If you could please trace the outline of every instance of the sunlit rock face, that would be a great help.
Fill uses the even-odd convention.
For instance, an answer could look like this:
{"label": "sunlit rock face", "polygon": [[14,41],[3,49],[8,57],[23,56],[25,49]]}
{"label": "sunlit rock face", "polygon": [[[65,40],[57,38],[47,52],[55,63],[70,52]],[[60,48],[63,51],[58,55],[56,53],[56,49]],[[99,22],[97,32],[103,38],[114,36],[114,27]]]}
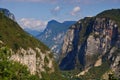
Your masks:
{"label": "sunlit rock face", "polygon": [[119,64],[120,59],[119,52],[115,53],[117,49],[118,51],[120,47],[120,41],[119,26],[116,21],[109,18],[92,17],[88,17],[79,21],[68,30],[64,38],[64,42],[62,47],[61,58],[59,66],[61,70],[72,70],[78,68],[76,69],[84,70],[94,66],[94,67],[99,66],[101,66],[104,61],[110,61],[111,69],[115,70],[113,71],[119,70],[118,66],[120,63]]}
{"label": "sunlit rock face", "polygon": [[[10,60],[18,61],[19,62],[25,65],[27,65],[28,68],[31,73],[31,74],[35,74],[38,73],[41,78],[41,72],[46,72],[46,71],[45,67],[50,69],[49,70],[48,72],[54,72],[53,59],[48,56],[52,53],[49,51],[44,52],[46,53],[41,52],[41,49],[39,48],[35,48],[35,50],[31,48],[29,48],[26,50],[22,48],[20,48],[15,54],[12,50],[12,54],[14,55],[11,55]],[[46,61],[47,60],[49,61]]]}

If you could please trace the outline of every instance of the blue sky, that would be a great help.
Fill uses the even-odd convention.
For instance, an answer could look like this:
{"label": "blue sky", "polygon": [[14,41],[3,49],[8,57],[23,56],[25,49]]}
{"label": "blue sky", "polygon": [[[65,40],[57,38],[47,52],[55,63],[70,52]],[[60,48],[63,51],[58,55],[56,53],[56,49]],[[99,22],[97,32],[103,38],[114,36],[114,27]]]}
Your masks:
{"label": "blue sky", "polygon": [[54,19],[60,22],[72,20],[72,21],[76,20],[76,21],[86,16],[94,16],[98,13],[107,9],[118,8],[120,8],[120,0],[0,0],[0,7],[2,8],[6,8],[10,10],[15,16],[17,21],[24,29],[26,28],[34,30],[38,30],[39,31],[44,30],[44,29],[47,24],[47,22],[53,19]]}

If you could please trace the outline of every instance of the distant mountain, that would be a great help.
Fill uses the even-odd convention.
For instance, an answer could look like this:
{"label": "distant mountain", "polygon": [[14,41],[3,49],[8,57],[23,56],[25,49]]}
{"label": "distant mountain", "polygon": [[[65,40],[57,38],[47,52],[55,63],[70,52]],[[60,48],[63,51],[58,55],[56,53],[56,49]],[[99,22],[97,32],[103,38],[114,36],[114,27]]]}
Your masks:
{"label": "distant mountain", "polygon": [[64,42],[62,46],[61,58],[59,66],[61,70],[66,70],[71,71],[70,76],[72,73],[72,77],[76,77],[81,80],[120,80],[120,9],[110,9],[112,10],[107,10],[102,12],[96,16],[94,17],[85,17],[85,18],[80,20],[75,24],[70,27],[67,32],[64,38]]}
{"label": "distant mountain", "polygon": [[0,11],[0,80],[35,80],[57,80],[59,77],[61,80],[65,80],[60,76],[62,75],[59,75],[59,71],[57,71],[56,65],[54,61],[54,59],[51,52],[43,43],[36,39],[32,36],[25,32],[16,22],[11,19],[10,14],[7,9],[3,9],[3,11]]}
{"label": "distant mountain", "polygon": [[77,21],[66,21],[62,23],[58,22],[54,20],[50,20],[52,21],[49,21],[46,28],[41,34],[37,36],[37,38],[47,45],[55,54],[55,57],[59,57],[58,56],[60,52],[61,46],[62,45],[64,36],[69,27]]}

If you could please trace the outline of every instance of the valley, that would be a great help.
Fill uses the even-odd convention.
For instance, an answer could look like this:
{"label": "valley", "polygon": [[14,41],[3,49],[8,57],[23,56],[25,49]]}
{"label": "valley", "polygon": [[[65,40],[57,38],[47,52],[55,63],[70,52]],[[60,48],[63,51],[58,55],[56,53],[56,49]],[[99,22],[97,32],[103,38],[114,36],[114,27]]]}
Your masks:
{"label": "valley", "polygon": [[119,80],[120,78],[120,9],[112,9],[106,10],[92,17],[85,17],[77,21],[66,21],[62,23],[58,22],[59,21],[53,20],[49,21],[46,28],[43,32],[36,36],[35,35],[31,35],[24,31],[17,22],[14,15],[7,9],[1,8],[0,9],[0,80]]}

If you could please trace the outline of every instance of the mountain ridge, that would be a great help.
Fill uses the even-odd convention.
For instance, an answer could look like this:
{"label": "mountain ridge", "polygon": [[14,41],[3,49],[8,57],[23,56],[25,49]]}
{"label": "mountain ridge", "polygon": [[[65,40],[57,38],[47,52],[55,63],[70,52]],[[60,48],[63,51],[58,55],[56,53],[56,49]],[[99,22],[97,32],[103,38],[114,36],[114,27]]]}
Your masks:
{"label": "mountain ridge", "polygon": [[54,53],[55,57],[59,57],[58,54],[59,56],[60,47],[63,41],[63,38],[65,33],[70,26],[76,22],[74,21],[65,21],[62,23],[59,22],[55,20],[50,20],[52,21],[49,21],[47,25],[45,30],[39,35],[38,34],[37,38],[47,45]]}

